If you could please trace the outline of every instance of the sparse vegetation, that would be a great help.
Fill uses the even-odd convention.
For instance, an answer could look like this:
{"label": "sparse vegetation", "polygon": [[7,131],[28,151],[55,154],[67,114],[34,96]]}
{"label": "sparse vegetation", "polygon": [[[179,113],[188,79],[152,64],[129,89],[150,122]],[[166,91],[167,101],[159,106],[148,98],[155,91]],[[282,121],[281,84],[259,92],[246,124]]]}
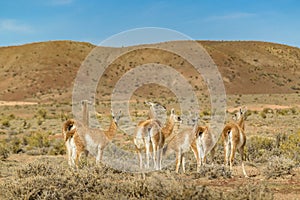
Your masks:
{"label": "sparse vegetation", "polygon": [[284,155],[291,159],[296,160],[294,161],[300,162],[300,131],[297,132],[299,133],[294,133],[287,136],[282,141],[280,145],[280,149]]}
{"label": "sparse vegetation", "polygon": [[0,160],[6,160],[4,159],[8,158],[9,154],[9,149],[5,146],[7,145],[1,144],[0,145]]}
{"label": "sparse vegetation", "polygon": [[[124,173],[102,165],[98,166],[80,169],[76,172],[71,170],[64,164],[64,160],[60,159],[56,162],[53,162],[53,158],[43,158],[33,163],[25,165],[17,170],[18,178],[5,184],[1,184],[0,191],[2,198],[9,199],[67,199],[125,199],[155,199],[159,198],[176,199],[268,199],[272,199],[273,195],[272,191],[264,184],[259,184],[247,183],[231,189],[231,191],[225,191],[212,189],[207,186],[198,184],[198,180],[188,176],[182,177],[174,174],[159,172],[153,172],[147,175],[143,180],[140,174]],[[189,182],[184,181],[186,178],[190,178]]]}
{"label": "sparse vegetation", "polygon": [[282,177],[288,175],[292,175],[293,173],[293,171],[292,171],[295,166],[295,162],[288,158],[287,158],[280,156],[272,156],[274,157],[270,157],[269,160],[268,164],[264,170],[264,174],[268,180],[270,178],[275,178]]}
{"label": "sparse vegetation", "polygon": [[[240,155],[236,156],[233,173],[223,166],[223,150],[222,143],[218,144],[213,167],[209,156],[207,165],[200,169],[200,173],[195,173],[196,167],[195,160],[191,151],[187,156],[187,174],[175,174],[173,167],[167,167],[161,171],[145,174],[145,180],[142,175],[119,171],[103,165],[97,166],[88,162],[76,171],[68,169],[64,142],[61,138],[61,122],[71,117],[72,104],[71,100],[73,83],[79,66],[94,46],[86,43],[58,41],[60,42],[35,43],[16,48],[12,52],[10,47],[0,49],[0,75],[4,76],[0,81],[1,90],[0,99],[6,101],[31,101],[40,103],[31,105],[0,105],[0,199],[109,199],[113,198],[128,199],[266,199],[278,198],[275,194],[281,194],[288,199],[288,195],[296,194],[300,189],[299,164],[300,160],[299,103],[299,49],[282,45],[259,42],[222,42],[204,41],[200,42],[212,57],[224,78],[228,108],[236,108],[240,105],[250,105],[247,113],[246,130],[247,139],[246,148],[246,169],[251,179],[242,179],[239,165]],[[161,52],[152,48],[141,48],[141,51],[133,51],[120,57],[106,69],[98,84],[96,101],[96,110],[102,114],[95,116],[103,122],[103,129],[108,124],[106,115],[110,110],[110,98],[115,85],[121,76],[136,66],[148,63],[159,63],[171,66],[185,77],[195,91],[200,107],[199,113],[203,120],[201,123],[209,123],[211,113],[209,92],[203,79],[186,60],[169,52]],[[150,84],[136,90],[131,98],[132,110],[129,111],[135,114],[134,121],[144,118],[146,112],[135,112],[141,108],[145,99],[156,100],[170,108],[174,107],[179,110],[179,100],[170,90],[155,84]],[[125,151],[133,152],[132,136],[123,130],[113,139],[113,143]],[[127,156],[123,155],[119,159],[126,160]],[[225,120],[231,120],[230,112]],[[114,150],[109,148],[106,152]]]}

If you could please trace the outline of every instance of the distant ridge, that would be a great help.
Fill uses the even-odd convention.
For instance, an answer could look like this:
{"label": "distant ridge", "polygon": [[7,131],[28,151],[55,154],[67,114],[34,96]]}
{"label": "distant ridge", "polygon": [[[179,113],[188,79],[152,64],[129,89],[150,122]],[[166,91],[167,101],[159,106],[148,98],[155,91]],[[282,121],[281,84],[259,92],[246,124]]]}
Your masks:
{"label": "distant ridge", "polygon": [[[50,102],[54,101],[59,102],[71,102],[73,84],[78,70],[82,62],[88,54],[95,46],[91,44],[83,42],[67,41],[50,41],[48,42],[40,42],[18,46],[4,47],[0,47],[0,100],[5,101],[27,101]],[[227,94],[290,93],[300,92],[300,49],[295,47],[272,43],[253,41],[199,41],[211,56],[219,68],[219,70],[222,75]],[[169,53],[161,52],[156,52],[153,50],[142,50],[138,52],[133,52],[129,55],[124,55],[113,63],[100,82],[99,95],[109,95],[116,81],[128,70],[138,65],[149,62],[160,62],[172,66],[181,72],[199,92],[203,92],[203,85],[200,78],[195,73],[189,63]],[[160,90],[152,90],[158,94],[160,94]]]}

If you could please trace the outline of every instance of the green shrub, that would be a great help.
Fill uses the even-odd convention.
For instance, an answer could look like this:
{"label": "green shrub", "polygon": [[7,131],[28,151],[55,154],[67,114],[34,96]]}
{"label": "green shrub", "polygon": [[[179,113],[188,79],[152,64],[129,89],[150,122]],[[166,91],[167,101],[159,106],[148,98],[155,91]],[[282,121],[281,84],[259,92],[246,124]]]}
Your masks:
{"label": "green shrub", "polygon": [[37,123],[40,127],[43,123],[44,121],[44,118],[38,117],[37,119]]}
{"label": "green shrub", "polygon": [[8,117],[11,121],[12,120],[16,118],[14,114],[10,114]]}
{"label": "green shrub", "polygon": [[259,136],[253,136],[248,138],[247,143],[245,150],[246,158],[247,156],[248,160],[258,162],[266,162],[269,156],[276,152],[277,151],[274,151],[276,147],[275,144],[275,139],[269,137]]}
{"label": "green shrub", "polygon": [[66,153],[66,149],[64,143],[65,142],[61,139],[55,139],[57,140],[52,140],[51,142],[51,146],[48,152],[49,155],[64,155]]}
{"label": "green shrub", "polygon": [[286,136],[287,138],[281,141],[281,144],[279,144],[279,147],[283,154],[287,156],[288,158],[293,159],[294,159],[299,162],[300,160],[300,130],[298,133],[294,133]]}
{"label": "green shrub", "polygon": [[260,115],[264,120],[267,116],[265,112],[260,112]]}
{"label": "green shrub", "polygon": [[211,114],[211,112],[206,110],[202,111],[204,112],[201,112],[200,116],[202,117],[203,116],[210,116]]}
{"label": "green shrub", "polygon": [[285,116],[289,114],[289,109],[276,109],[276,114],[280,115]]}
{"label": "green shrub", "polygon": [[12,137],[12,138],[6,140],[7,144],[7,146],[10,152],[13,153],[18,153],[22,151],[22,140],[20,138],[16,137]]}
{"label": "green shrub", "polygon": [[50,133],[44,132],[36,131],[38,132],[33,132],[28,134],[25,136],[24,137],[24,143],[27,144],[27,149],[29,150],[37,148],[49,147],[50,145],[49,138],[48,140],[49,134]]}
{"label": "green shrub", "polygon": [[2,122],[1,122],[4,127],[10,127],[10,120],[6,118],[2,119]]}
{"label": "green shrub", "polygon": [[265,108],[261,111],[266,114],[270,113],[270,114],[274,113],[272,109],[270,108]]}
{"label": "green shrub", "polygon": [[43,118],[44,120],[47,116],[47,111],[44,109],[39,109],[37,113],[38,115],[39,116]]}
{"label": "green shrub", "polygon": [[9,150],[7,146],[2,144],[0,144],[0,160],[6,160],[4,159],[8,158],[9,154]]}

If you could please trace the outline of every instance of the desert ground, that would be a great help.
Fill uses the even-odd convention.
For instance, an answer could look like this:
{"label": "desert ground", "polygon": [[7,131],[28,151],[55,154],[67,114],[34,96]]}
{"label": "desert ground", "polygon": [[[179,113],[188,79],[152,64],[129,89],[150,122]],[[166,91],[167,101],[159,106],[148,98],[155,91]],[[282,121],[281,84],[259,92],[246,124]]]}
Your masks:
{"label": "desert ground", "polygon": [[[208,163],[196,173],[196,160],[191,150],[187,155],[186,172],[175,173],[175,153],[163,159],[163,170],[141,173],[133,172],[139,168],[132,135],[124,129],[118,130],[110,145],[105,150],[102,164],[95,165],[95,159],[91,156],[82,159],[79,169],[75,170],[69,167],[62,132],[62,125],[65,120],[72,117],[72,91],[75,77],[81,62],[94,46],[90,44],[66,41],[29,44],[22,46],[0,48],[0,112],[0,199],[162,199],[299,199],[300,193],[300,102],[299,83],[300,49],[283,45],[260,42],[221,42],[205,41],[201,42],[218,66],[223,78],[226,91],[226,121],[231,121],[234,113],[242,106],[246,106],[248,110],[246,114],[245,131],[247,138],[245,168],[250,178],[244,178],[240,164],[240,156],[237,152],[233,172],[223,165],[223,150],[222,141],[218,141],[213,164],[210,156],[208,156]],[[168,53],[156,55],[154,50],[145,48],[140,52],[132,52],[119,58],[110,67],[99,81],[96,93],[95,108],[97,115],[92,115],[93,119],[100,123],[102,129],[107,129],[111,120],[110,111],[110,98],[114,86],[123,73],[140,64],[150,62],[164,62],[182,73],[193,87],[202,108],[198,112],[201,124],[209,125],[211,109],[209,93],[201,77],[197,75],[190,65],[179,58]],[[167,89],[153,83],[140,88],[133,93],[130,100],[130,115],[134,124],[147,118],[148,107],[144,104],[145,100],[158,102],[166,107],[168,111],[173,107],[180,115],[180,107],[175,95]],[[179,124],[172,134],[174,136],[187,125]]]}

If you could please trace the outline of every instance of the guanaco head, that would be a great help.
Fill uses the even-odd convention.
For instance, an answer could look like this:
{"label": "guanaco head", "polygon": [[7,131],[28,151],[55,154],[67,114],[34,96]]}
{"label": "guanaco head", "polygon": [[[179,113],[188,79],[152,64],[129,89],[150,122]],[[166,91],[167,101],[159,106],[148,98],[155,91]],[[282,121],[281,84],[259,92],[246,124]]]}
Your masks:
{"label": "guanaco head", "polygon": [[63,123],[62,134],[64,137],[66,141],[66,139],[67,133],[75,129],[76,128],[75,123],[75,121],[73,119],[69,119]]}
{"label": "guanaco head", "polygon": [[144,103],[148,106],[150,106],[149,108],[148,119],[156,119],[157,117],[157,111],[164,112],[166,111],[166,108],[162,105],[160,103],[154,102],[145,101]]}
{"label": "guanaco head", "polygon": [[243,106],[245,107],[241,107],[238,111],[238,112],[234,114],[233,119],[237,121],[238,120],[242,118],[242,117],[245,118],[246,117],[245,113],[247,112],[247,107]]}
{"label": "guanaco head", "polygon": [[204,126],[198,126],[198,127],[195,133],[195,137],[197,138],[202,136],[203,134],[204,133],[208,131],[208,127]]}
{"label": "guanaco head", "polygon": [[171,119],[175,122],[180,122],[181,124],[182,121],[180,116],[178,114],[177,116],[173,107],[171,110],[170,119]]}
{"label": "guanaco head", "polygon": [[87,100],[82,100],[81,103],[82,106],[91,105],[93,103],[91,101]]}
{"label": "guanaco head", "polygon": [[166,107],[157,102],[155,102],[145,101],[144,103],[149,106],[151,107],[149,108],[158,109],[162,109],[164,112],[166,109]]}
{"label": "guanaco head", "polygon": [[122,117],[122,113],[120,109],[119,112],[116,113],[116,116],[112,111],[111,109],[111,111],[112,119],[117,126],[118,126],[118,123],[121,117]]}

